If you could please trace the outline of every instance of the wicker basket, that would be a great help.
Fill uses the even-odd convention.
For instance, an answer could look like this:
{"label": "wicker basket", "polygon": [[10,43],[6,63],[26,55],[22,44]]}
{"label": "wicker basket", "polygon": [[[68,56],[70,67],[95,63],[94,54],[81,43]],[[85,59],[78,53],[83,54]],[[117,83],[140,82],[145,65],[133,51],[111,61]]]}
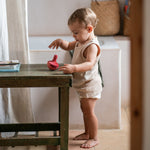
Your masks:
{"label": "wicker basket", "polygon": [[125,36],[129,36],[130,34],[131,20],[131,18],[129,16],[125,15],[124,18],[124,24],[123,33]]}
{"label": "wicker basket", "polygon": [[96,27],[95,32],[96,35],[114,35],[118,33],[120,29],[120,18],[119,5],[118,0],[108,0],[102,1],[92,0],[91,5],[91,9],[96,13],[97,17],[99,20]]}

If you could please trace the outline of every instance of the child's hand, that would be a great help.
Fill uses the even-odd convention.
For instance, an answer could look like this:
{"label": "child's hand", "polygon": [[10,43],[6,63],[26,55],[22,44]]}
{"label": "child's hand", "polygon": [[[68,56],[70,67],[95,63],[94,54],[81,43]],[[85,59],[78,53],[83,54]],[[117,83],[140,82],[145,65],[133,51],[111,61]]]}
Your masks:
{"label": "child's hand", "polygon": [[64,66],[59,67],[59,70],[62,71],[67,74],[75,72],[75,65],[69,64],[64,64]]}
{"label": "child's hand", "polygon": [[54,48],[58,49],[58,47],[60,47],[63,41],[62,39],[58,39],[54,40],[48,47],[51,48],[55,49]]}

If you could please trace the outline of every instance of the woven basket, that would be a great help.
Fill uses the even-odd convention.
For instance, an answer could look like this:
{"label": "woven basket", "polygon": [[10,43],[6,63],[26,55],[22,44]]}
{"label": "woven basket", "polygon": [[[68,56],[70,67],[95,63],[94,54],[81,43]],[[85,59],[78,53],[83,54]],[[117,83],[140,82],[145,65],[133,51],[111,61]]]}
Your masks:
{"label": "woven basket", "polygon": [[125,36],[129,36],[130,34],[131,20],[131,18],[129,16],[125,15],[124,18],[124,24],[123,33]]}
{"label": "woven basket", "polygon": [[95,13],[97,16],[98,20],[99,20],[95,29],[95,34],[98,35],[114,35],[118,33],[120,29],[120,20],[119,5],[118,0],[108,0],[102,1],[92,0],[91,4],[91,8]]}

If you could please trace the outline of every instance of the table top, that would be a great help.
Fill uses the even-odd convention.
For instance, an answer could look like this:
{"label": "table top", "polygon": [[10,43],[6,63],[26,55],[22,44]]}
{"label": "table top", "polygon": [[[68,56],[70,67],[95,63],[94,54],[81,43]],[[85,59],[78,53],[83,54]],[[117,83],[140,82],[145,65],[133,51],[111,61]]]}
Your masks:
{"label": "table top", "polygon": [[71,84],[72,74],[65,74],[61,71],[58,70],[52,71],[49,70],[46,64],[21,64],[21,67],[19,72],[1,72],[0,75],[0,87],[53,87],[58,86],[60,87],[71,86]]}

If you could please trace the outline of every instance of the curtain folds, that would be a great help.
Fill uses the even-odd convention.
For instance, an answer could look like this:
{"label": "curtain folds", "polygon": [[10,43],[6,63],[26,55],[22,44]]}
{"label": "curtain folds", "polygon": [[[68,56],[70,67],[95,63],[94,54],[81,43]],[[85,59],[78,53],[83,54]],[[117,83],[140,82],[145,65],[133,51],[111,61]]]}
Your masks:
{"label": "curtain folds", "polygon": [[[6,1],[4,0],[0,0],[0,11],[1,9],[0,18],[0,60],[7,60],[9,59],[8,42],[8,38],[7,21],[6,5]],[[9,118],[8,109],[8,104],[9,90],[7,88],[3,89],[0,88],[0,123],[3,123],[8,122]]]}
{"label": "curtain folds", "polygon": [[[27,0],[0,0],[0,11],[1,9],[0,16],[0,60],[17,59],[23,64],[25,63],[29,63],[29,59],[28,36],[27,15]],[[0,88],[0,123],[4,123],[25,122],[32,122],[34,121],[33,116],[31,102],[30,89],[28,88],[13,88],[9,89],[5,88]]]}
{"label": "curtain folds", "polygon": [[[6,0],[7,12],[8,31],[9,51],[10,58],[8,59],[18,59],[22,64],[27,63],[29,63],[29,57],[28,38],[27,11],[27,0]],[[13,122],[33,122],[33,118],[31,106],[30,93],[30,89],[26,88],[12,88],[11,91],[11,95],[12,101],[11,105],[13,112],[11,118],[14,118]]]}

